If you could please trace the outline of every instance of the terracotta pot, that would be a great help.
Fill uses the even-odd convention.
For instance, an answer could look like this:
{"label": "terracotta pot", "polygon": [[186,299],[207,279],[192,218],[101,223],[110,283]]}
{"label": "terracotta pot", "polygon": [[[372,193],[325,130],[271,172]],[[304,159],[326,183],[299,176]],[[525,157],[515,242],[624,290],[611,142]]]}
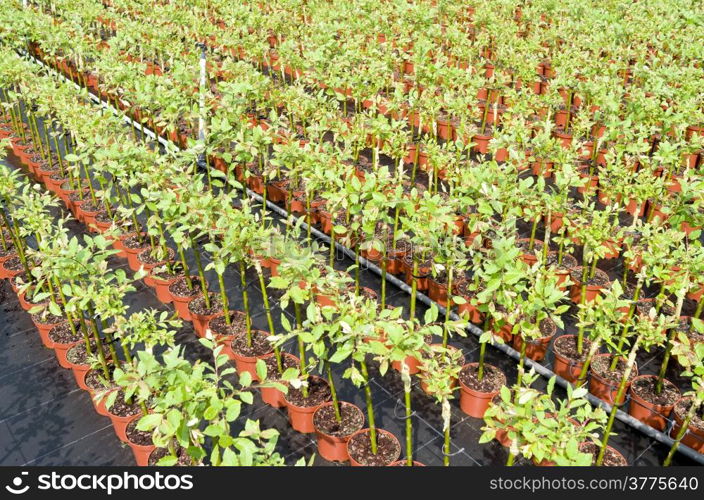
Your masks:
{"label": "terracotta pot", "polygon": [[[578,379],[584,364],[583,362],[576,362],[562,355],[553,347],[554,360],[553,363],[553,369],[554,373],[570,382],[576,382]],[[574,335],[562,335],[555,340],[565,337],[577,337]]]}
{"label": "terracotta pot", "polygon": [[[260,390],[263,402],[274,407],[281,408],[286,407],[285,394],[279,389],[272,387],[262,387]],[[287,358],[295,360],[295,364],[299,364],[299,359],[295,356],[293,354],[282,352],[281,355]],[[275,356],[276,354],[272,353],[262,357],[262,359]]]}
{"label": "terracotta pot", "polygon": [[[590,368],[589,392],[599,398],[610,404],[613,404],[618,391],[619,382],[613,382],[602,377],[593,370],[593,363]],[[630,382],[628,382],[620,400],[615,403],[621,405],[625,400],[628,391],[630,387]],[[599,354],[594,357],[594,359],[601,357],[610,357],[610,354]],[[637,366],[633,366],[632,374],[638,375],[638,371]]]}
{"label": "terracotta pot", "polygon": [[[695,427],[690,421],[688,429],[682,439],[681,443],[700,453],[704,453],[704,429]],[[675,410],[672,414],[674,418],[674,424],[670,434],[671,438],[676,438],[677,434],[679,433],[684,421]],[[691,398],[682,398],[674,405],[677,406],[690,399]]]}
{"label": "terracotta pot", "polygon": [[[493,398],[500,393],[500,388],[492,392],[488,393],[476,391],[465,385],[462,381],[460,376],[460,409],[466,414],[476,418],[483,418],[486,411]],[[478,366],[478,363],[469,363],[463,366],[463,369],[468,366]],[[502,385],[506,384],[504,375],[504,381]]]}
{"label": "terracotta pot", "polygon": [[[400,455],[401,446],[397,438],[391,433],[383,429],[376,428],[377,435],[382,434],[390,438],[398,444],[398,455],[391,460],[388,465],[397,461]],[[349,447],[347,450],[348,455],[350,458],[350,465],[355,466],[364,466],[364,464],[359,463],[353,456],[349,454]],[[369,433],[370,429],[362,429],[356,432],[349,437],[348,441],[359,434]]]}
{"label": "terracotta pot", "polygon": [[[328,461],[341,462],[345,462],[349,460],[349,456],[347,450],[347,441],[351,435],[340,437],[327,434],[315,427],[315,431],[318,447],[318,452],[321,457]],[[355,410],[358,414],[362,416],[362,422],[364,422],[364,416],[361,410],[355,405],[345,402],[339,402],[340,407],[351,408]],[[315,413],[322,408],[332,406],[333,402],[326,402],[319,406]]]}
{"label": "terracotta pot", "polygon": [[656,375],[641,375],[633,379],[629,388],[630,399],[629,414],[638,420],[652,427],[661,431],[666,429],[668,423],[668,419],[674,407],[674,403],[669,405],[659,405],[651,403],[639,396],[633,389],[633,384],[636,380],[643,379],[657,379]]}
{"label": "terracotta pot", "polygon": [[[313,416],[315,412],[322,404],[306,407],[297,406],[289,402],[285,395],[284,397],[290,422],[293,429],[302,433],[311,433],[315,432],[313,421]],[[311,379],[324,380],[320,377],[312,376]]]}

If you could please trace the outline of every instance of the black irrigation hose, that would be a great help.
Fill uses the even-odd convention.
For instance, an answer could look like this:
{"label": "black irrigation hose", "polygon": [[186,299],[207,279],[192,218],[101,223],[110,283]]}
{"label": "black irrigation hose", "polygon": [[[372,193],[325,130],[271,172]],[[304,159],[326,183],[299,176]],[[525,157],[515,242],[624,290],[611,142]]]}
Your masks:
{"label": "black irrigation hose", "polygon": [[[644,434],[670,448],[674,442],[670,436],[643,423],[622,410],[618,410],[616,416],[618,420],[638,430]],[[180,148],[168,140],[156,134],[148,128],[133,120],[125,113],[104,102],[101,98],[87,91],[93,101],[110,110],[118,116],[123,115],[125,121],[134,127],[138,128],[151,137],[156,139],[169,150]],[[526,357],[525,363],[529,369],[534,369],[538,374],[547,379],[555,377],[558,385],[566,389],[571,383],[557,375],[550,369]],[[361,256],[357,256],[352,250],[335,242],[336,249],[378,275],[382,276],[382,270],[372,262]],[[698,463],[704,465],[704,455],[681,443],[676,451]],[[515,360],[520,361],[520,353],[508,345],[492,342],[492,346]],[[386,280],[410,295],[413,291],[410,286],[390,273],[386,273]],[[587,392],[586,398],[592,405],[603,408],[608,414],[613,406]],[[439,310],[441,315],[445,315],[445,307],[433,301],[423,293],[416,292],[416,298],[428,306],[435,305]],[[21,54],[48,69],[55,74],[72,83],[78,88],[82,88],[52,68],[25,51],[21,51]],[[267,208],[286,219],[290,216],[288,212],[269,200],[266,200]],[[331,241],[330,237],[314,227],[310,227],[311,234],[329,245]],[[466,330],[478,337],[482,335],[484,331],[469,322]],[[247,188],[245,188],[248,195],[261,203],[264,198]],[[462,319],[455,313],[451,311],[450,318],[454,320]],[[303,231],[308,231],[308,225],[304,222],[300,226]]]}

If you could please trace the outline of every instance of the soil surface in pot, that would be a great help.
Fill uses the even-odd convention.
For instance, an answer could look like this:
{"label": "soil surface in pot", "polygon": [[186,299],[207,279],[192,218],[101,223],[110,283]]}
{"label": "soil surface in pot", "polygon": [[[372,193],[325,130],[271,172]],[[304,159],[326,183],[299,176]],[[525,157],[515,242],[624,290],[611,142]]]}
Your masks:
{"label": "soil surface in pot", "polygon": [[631,388],[634,393],[641,398],[655,405],[662,406],[668,406],[673,404],[679,399],[680,394],[675,385],[671,382],[665,379],[663,381],[663,387],[661,393],[657,395],[656,388],[657,379],[654,377],[644,377],[636,380],[632,383]]}
{"label": "soil surface in pot", "polygon": [[149,265],[153,265],[164,262],[169,260],[169,252],[155,251],[157,252],[145,252],[138,254],[137,258],[139,262]]}
{"label": "soil surface in pot", "polygon": [[293,405],[299,407],[310,407],[317,406],[329,400],[331,396],[331,392],[328,383],[324,380],[320,378],[310,378],[308,382],[308,397],[304,397],[302,390],[290,387],[286,396],[286,400]]}
{"label": "soil surface in pot", "polygon": [[[591,286],[605,287],[610,281],[607,273],[597,268],[593,277],[587,279],[586,285]],[[570,274],[573,281],[577,283],[581,283],[582,277],[582,267],[577,267],[572,270]]]}
{"label": "soil surface in pot", "polygon": [[339,437],[343,437],[348,436],[361,429],[365,422],[363,413],[356,406],[340,404],[341,421],[337,422],[334,409],[332,405],[320,407],[314,415],[314,424],[315,428],[328,435]]}
{"label": "soil surface in pot", "polygon": [[223,335],[239,335],[246,331],[246,318],[245,314],[239,311],[230,311],[230,325],[227,325],[224,316],[219,316],[210,320],[209,327],[214,334]]}
{"label": "soil surface in pot", "polygon": [[516,246],[520,249],[525,253],[531,253],[540,250],[544,245],[543,241],[536,239],[533,242],[533,249],[529,250],[530,243],[529,239],[525,240],[520,240],[516,241]]}
{"label": "soil surface in pot", "polygon": [[83,339],[83,336],[81,332],[79,323],[74,324],[76,331],[75,335],[72,331],[68,322],[64,322],[54,327],[49,332],[49,337],[53,342],[61,344],[69,344]]}
{"label": "soil surface in pot", "polygon": [[217,294],[210,292],[209,295],[210,303],[210,307],[207,307],[205,301],[205,297],[203,296],[198,297],[189,303],[188,306],[190,312],[203,316],[207,316],[215,314],[223,310],[222,304]]}
{"label": "soil surface in pot", "polygon": [[112,223],[113,221],[112,216],[111,218],[107,211],[100,211],[96,216],[96,222],[103,223]]}
{"label": "soil surface in pot", "polygon": [[63,322],[67,319],[61,316],[56,316],[46,310],[39,314],[32,314],[31,316],[34,322],[45,325],[54,325]]}
{"label": "soil surface in pot", "polygon": [[[116,387],[116,386],[112,381],[112,375],[110,375],[110,379],[106,380],[105,376],[101,368],[91,370],[86,374],[85,381],[86,385],[91,389],[96,391],[100,391]],[[115,368],[109,364],[108,369],[111,374],[114,369]]]}
{"label": "soil surface in pot", "polygon": [[142,410],[140,405],[137,401],[136,397],[133,397],[133,403],[126,403],[123,390],[119,390],[113,403],[108,410],[111,414],[121,417],[126,417],[139,414]]}
{"label": "soil surface in pot", "polygon": [[356,461],[365,466],[385,466],[397,458],[400,452],[400,445],[393,437],[384,433],[377,432],[377,454],[371,452],[371,439],[369,431],[355,435],[347,443],[349,453]]}
{"label": "soil surface in pot", "polygon": [[[170,455],[168,448],[156,448],[150,455],[148,462],[149,466],[155,466],[163,458]],[[186,449],[182,448],[179,448],[176,453],[177,457],[177,462],[173,465],[180,466],[187,466],[192,465],[191,460],[187,453]]]}
{"label": "soil surface in pot", "polygon": [[[683,422],[691,406],[692,402],[690,399],[680,399],[675,405],[673,411],[678,418]],[[690,422],[690,427],[695,427],[704,432],[704,404],[702,404],[694,414]]]}
{"label": "soil surface in pot", "polygon": [[489,364],[485,363],[483,377],[481,381],[478,380],[477,375],[479,364],[466,366],[459,372],[459,379],[461,383],[473,390],[484,393],[491,393],[496,391],[506,384],[506,378],[503,372],[499,369]]}
{"label": "soil surface in pot", "polygon": [[[364,298],[372,300],[377,300],[377,293],[373,290],[366,287],[359,286],[359,295]],[[353,284],[347,287],[348,292],[355,293],[355,287]]]}
{"label": "soil surface in pot", "polygon": [[564,336],[556,339],[553,345],[553,350],[562,356],[576,362],[584,362],[591,346],[591,340],[584,338],[583,341],[583,346],[581,355],[578,353],[577,336]]}
{"label": "soil surface in pot", "polygon": [[[86,350],[85,342],[81,342],[70,348],[67,352],[67,360],[72,363],[78,365],[83,365],[88,364],[88,354]],[[91,340],[90,345],[92,354],[96,356],[97,350],[97,346],[95,341]],[[109,353],[106,352],[105,355],[109,360]]]}
{"label": "soil surface in pot", "polygon": [[19,257],[15,256],[5,261],[2,265],[6,270],[11,271],[18,271],[23,269],[22,263]]}
{"label": "soil surface in pot", "polygon": [[182,271],[174,272],[170,272],[164,267],[161,271],[152,273],[152,278],[157,279],[161,281],[169,281],[183,277],[184,275]]}
{"label": "soil surface in pot", "polygon": [[85,212],[92,213],[96,213],[101,211],[102,209],[102,204],[96,203],[91,200],[90,201],[86,201],[81,205],[81,209]]}
{"label": "soil surface in pot", "polygon": [[[278,371],[278,366],[276,356],[270,356],[263,359],[267,369],[267,380],[272,381],[278,380],[278,376],[282,375]],[[295,368],[297,365],[297,360],[292,357],[284,355],[282,352],[282,373],[289,368]]]}
{"label": "soil surface in pot", "polygon": [[9,244],[7,250],[0,248],[0,257],[5,257],[15,252],[15,250],[14,246],[10,245]]}
{"label": "soil surface in pot", "polygon": [[141,242],[136,234],[128,237],[123,240],[123,244],[125,248],[134,249],[144,249],[150,247],[148,241],[145,236]]}
{"label": "soil surface in pot", "polygon": [[[605,379],[615,384],[619,384],[627,366],[626,362],[622,357],[618,361],[615,370],[611,370],[610,367],[612,360],[612,356],[595,356],[591,363],[591,369],[600,376]],[[638,375],[637,371],[634,366],[629,376],[629,382]]]}
{"label": "soil surface in pot", "polygon": [[[627,460],[610,448],[606,449],[602,466],[628,466]],[[589,453],[593,455],[593,463],[595,463],[597,459],[600,450],[599,446],[591,442],[583,443],[580,447],[580,451],[584,453]]]}
{"label": "soil surface in pot", "polygon": [[133,444],[144,446],[149,446],[153,444],[151,431],[142,431],[137,429],[138,421],[139,423],[140,418],[138,418],[133,420],[127,425],[126,430],[126,435],[129,441]]}
{"label": "soil surface in pot", "polygon": [[244,332],[238,335],[232,340],[231,345],[232,350],[238,354],[249,357],[255,357],[270,353],[273,349],[270,343],[267,339],[269,336],[269,332],[257,331],[253,330],[251,336],[252,342],[251,346],[247,344],[247,338]]}
{"label": "soil surface in pot", "polygon": [[200,284],[197,277],[193,276],[192,275],[191,280],[193,287],[192,289],[189,288],[187,283],[185,279],[180,279],[173,283],[169,287],[169,291],[174,295],[181,297],[190,297],[195,296],[201,293]]}
{"label": "soil surface in pot", "polygon": [[553,266],[559,269],[569,270],[574,268],[578,266],[577,260],[572,256],[567,254],[563,254],[562,263],[558,264],[558,253],[548,253],[548,256],[546,260],[546,266]]}

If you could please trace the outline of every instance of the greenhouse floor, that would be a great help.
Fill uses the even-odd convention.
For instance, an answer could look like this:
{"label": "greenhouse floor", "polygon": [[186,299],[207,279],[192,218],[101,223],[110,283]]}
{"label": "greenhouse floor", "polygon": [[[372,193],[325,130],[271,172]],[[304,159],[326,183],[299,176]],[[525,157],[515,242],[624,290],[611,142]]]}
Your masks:
{"label": "greenhouse floor", "polygon": [[[71,372],[59,366],[52,351],[42,347],[29,315],[22,310],[8,283],[3,281],[0,287],[0,399],[4,402],[0,411],[0,462],[6,465],[134,465],[131,450],[118,440],[108,418],[100,416],[93,410],[88,393],[78,388]],[[507,455],[505,449],[495,441],[478,445],[483,420],[465,416],[454,403],[451,430],[452,443],[451,464],[459,466],[488,465],[504,465]],[[426,465],[442,465],[442,428],[439,405],[415,386],[413,394],[414,459]],[[316,451],[315,435],[299,434],[291,428],[285,411],[265,405],[257,395],[253,404],[243,411],[242,422],[246,417],[259,418],[262,428],[276,428],[280,433],[278,449],[290,464],[302,457],[311,457]],[[403,407],[401,403],[402,385],[397,373],[392,371],[383,377],[376,371],[371,383],[378,426],[391,432],[403,441],[404,432]],[[667,453],[667,448],[617,420],[610,444],[619,450],[632,465],[659,465]],[[128,302],[132,311],[150,307],[164,310],[173,310],[158,301],[152,290],[138,281],[136,291],[128,295]],[[186,323],[176,338],[191,359],[203,358],[205,351],[200,345],[190,323]],[[253,270],[248,285],[255,328],[266,328],[266,320],[260,299],[261,295]],[[488,349],[487,361],[502,368],[510,381],[515,379],[516,363],[498,350]],[[363,406],[362,392],[341,379],[337,372],[336,379],[340,399]],[[232,307],[239,310],[243,306],[236,271],[227,271],[226,282],[233,283],[230,294]],[[388,284],[388,303],[395,305],[407,305],[407,293]],[[472,336],[452,343],[462,348],[469,361],[479,344]],[[361,285],[380,290],[380,278],[371,272],[362,270]],[[76,235],[84,232],[83,226],[73,220],[69,226]],[[345,269],[353,263],[350,259],[339,257],[336,265]],[[687,458],[677,456],[673,465],[693,465]],[[277,304],[272,311],[278,329],[281,310]],[[639,360],[642,374],[648,372],[649,359]],[[19,162],[11,154],[4,162],[18,168]],[[316,465],[335,465],[316,456]],[[125,261],[114,259],[114,265],[128,269]],[[539,379],[535,385],[545,388],[545,380]],[[425,310],[421,303],[418,314],[422,316]],[[270,296],[276,297],[276,290],[269,290]]]}

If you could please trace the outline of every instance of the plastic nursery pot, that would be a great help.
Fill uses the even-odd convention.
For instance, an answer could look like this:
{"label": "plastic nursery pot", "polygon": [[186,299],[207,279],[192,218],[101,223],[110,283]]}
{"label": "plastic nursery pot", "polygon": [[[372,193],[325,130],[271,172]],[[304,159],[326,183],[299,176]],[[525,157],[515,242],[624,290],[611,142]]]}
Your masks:
{"label": "plastic nursery pot", "polygon": [[[127,443],[128,441],[126,434],[126,430],[127,426],[131,420],[135,417],[135,414],[125,416],[121,416],[113,413],[114,404],[112,407],[107,409],[107,415],[110,419],[112,423],[115,432],[118,438],[123,442]],[[138,415],[142,415],[139,412]]]}
{"label": "plastic nursery pot", "polygon": [[[553,368],[554,373],[570,382],[576,382],[578,379],[584,364],[582,361],[577,361],[563,354],[561,350],[567,344],[577,345],[577,335],[563,335],[558,337],[553,344],[553,351],[554,355]],[[583,341],[583,350],[584,356],[588,352],[591,344],[590,340],[585,338]]]}
{"label": "plastic nursery pot", "polygon": [[[409,374],[412,375],[416,374],[420,372],[420,366],[421,362],[418,357],[409,355],[405,358],[404,363],[408,366]],[[402,361],[392,361],[392,368],[399,372],[403,371],[402,370]]]}
{"label": "plastic nursery pot", "polygon": [[370,429],[366,428],[358,431],[351,435],[347,442],[347,452],[352,466],[387,466],[397,461],[400,456],[401,450],[401,445],[397,438],[391,433],[383,429],[376,428],[376,434],[378,446],[376,455],[372,454],[370,447]]}
{"label": "plastic nursery pot", "polygon": [[[549,344],[556,332],[556,327],[555,323],[549,320],[543,320],[549,324],[546,328],[549,334],[534,340],[529,340],[526,345],[526,356],[535,361],[542,361],[545,357]],[[523,339],[520,334],[513,337],[513,346],[519,353],[522,349]]]}
{"label": "plastic nursery pot", "polygon": [[308,406],[299,406],[293,403],[289,399],[293,390],[289,387],[289,393],[284,396],[290,423],[293,429],[302,433],[311,433],[315,432],[313,420],[313,416],[316,410],[325,402],[330,398],[328,383],[323,378],[316,376],[310,376],[308,386],[309,394],[316,390],[327,391],[327,396],[324,401]]}
{"label": "plastic nursery pot", "polygon": [[[167,258],[157,261],[152,261],[150,253],[151,248],[146,248],[138,253],[136,256],[137,265],[144,268],[145,271],[150,271],[157,267],[162,266],[173,260],[175,253],[173,249],[167,247]],[[151,276],[147,275],[144,279],[145,284],[153,288],[157,285]]]}
{"label": "plastic nursery pot", "polygon": [[68,353],[80,343],[78,343],[73,346],[67,350],[67,363],[71,369],[77,384],[81,389],[88,391],[89,389],[85,384],[84,378],[86,373],[90,368],[90,364],[76,364],[71,362],[68,358]]}
{"label": "plastic nursery pot", "polygon": [[[28,311],[34,307],[39,306],[48,306],[49,301],[44,301],[40,303],[35,303],[28,299],[27,301],[26,292],[18,292],[17,295],[19,303],[23,310]],[[14,289],[14,283],[13,286]]]}
{"label": "plastic nursery pot", "polygon": [[[204,314],[198,313],[193,310],[196,305],[201,302],[196,302],[193,300],[188,303],[188,308],[196,335],[204,338],[209,321],[222,314],[222,310],[218,310],[214,312]],[[213,301],[217,300],[217,295],[211,292],[209,294],[212,308]],[[195,298],[198,299],[202,298],[202,295]]]}
{"label": "plastic nursery pot", "polygon": [[[426,373],[421,378],[420,386],[424,393],[430,395],[434,394],[428,389],[428,384],[423,380],[428,377]],[[442,344],[430,344],[430,348],[440,349],[442,348]],[[458,351],[459,349],[451,345],[447,345],[447,349],[454,351]],[[458,365],[463,365],[465,360],[464,354],[458,361]],[[452,379],[451,384],[453,390],[457,385],[457,379]],[[422,360],[419,367],[419,371],[423,372]]]}
{"label": "plastic nursery pot", "polygon": [[21,274],[23,271],[19,257],[13,256],[0,264],[0,279],[11,279]]}
{"label": "plastic nursery pot", "polygon": [[[627,466],[628,462],[622,454],[614,448],[607,445],[604,460],[602,464],[604,466]],[[585,453],[591,453],[593,456],[593,464],[595,463],[599,452],[599,446],[591,442],[582,442],[579,447],[579,451]]]}
{"label": "plastic nursery pot", "polygon": [[[191,280],[193,286],[193,290],[189,290],[184,276],[174,281],[168,288],[170,294],[175,308],[180,318],[186,321],[192,321],[192,317],[188,305],[189,307],[190,302],[202,294],[198,278],[194,276]],[[194,293],[188,294],[183,294],[184,291]]]}
{"label": "plastic nursery pot", "polygon": [[[408,466],[406,460],[398,460],[388,465],[391,466],[396,467],[399,466]],[[426,465],[422,463],[414,460],[412,463],[413,468],[414,467],[423,467]]]}
{"label": "plastic nursery pot", "polygon": [[[59,364],[62,368],[70,369],[71,366],[66,357],[69,349],[81,341],[82,336],[78,334],[78,338],[73,338],[66,342],[59,342],[54,339],[60,325],[53,326],[48,333],[49,340],[53,343],[53,349]],[[68,325],[67,321],[65,324]]]}
{"label": "plastic nursery pot", "polygon": [[93,369],[90,369],[82,373],[83,385],[88,393],[95,410],[98,414],[104,416],[108,417],[110,416],[107,409],[105,405],[105,400],[109,392],[102,395],[100,399],[96,399],[96,391],[87,384],[86,380],[89,374],[93,372]]}
{"label": "plastic nursery pot", "polygon": [[150,274],[150,278],[154,284],[155,293],[157,297],[162,303],[167,304],[173,302],[172,294],[169,291],[169,287],[178,280],[182,276],[173,276],[167,279],[165,279],[157,275]]}
{"label": "plastic nursery pot", "polygon": [[246,333],[244,332],[236,336],[228,343],[229,347],[228,355],[235,361],[237,372],[241,374],[248,372],[254,381],[260,381],[256,371],[256,366],[257,360],[265,356],[273,353],[273,348],[266,339],[270,336],[269,332],[258,330],[252,330],[253,347],[256,348],[254,341],[258,340],[261,342],[260,346],[265,346],[266,351],[259,354],[254,355],[242,352],[243,349],[247,349],[246,342]]}
{"label": "plastic nursery pot", "polygon": [[[280,390],[274,387],[262,387],[260,390],[263,402],[273,407],[280,408],[286,407],[285,394]],[[296,367],[300,361],[297,357],[289,353],[281,352],[283,367]],[[274,364],[276,363],[275,354],[272,353],[261,357],[266,362],[270,362],[272,359]],[[271,377],[271,370],[268,371],[268,380],[277,380]]]}
{"label": "plastic nursery pot", "polygon": [[437,282],[431,278],[428,281],[428,295],[430,299],[436,302],[444,307],[447,305],[448,294],[447,285],[442,283]]}
{"label": "plastic nursery pot", "polygon": [[347,450],[347,442],[350,436],[362,428],[365,421],[363,412],[355,405],[345,402],[339,402],[340,411],[342,416],[343,422],[353,422],[350,429],[345,429],[347,433],[341,436],[327,433],[320,428],[323,422],[323,416],[332,413],[334,420],[334,408],[332,402],[325,402],[315,412],[313,418],[318,447],[318,452],[322,458],[328,461],[341,462],[345,462],[349,460],[349,456]]}
{"label": "plastic nursery pot", "polygon": [[131,440],[135,438],[134,432],[130,432],[133,426],[143,417],[142,413],[131,417],[127,425],[125,434],[127,439],[126,443],[129,445],[133,453],[135,459],[136,465],[144,467],[149,465],[149,459],[152,452],[156,449],[155,445],[151,444],[146,445],[137,443]]}
{"label": "plastic nursery pot", "polygon": [[139,246],[134,248],[130,247],[128,242],[130,241],[129,237],[123,240],[123,245],[127,258],[128,264],[131,270],[137,272],[140,268],[141,264],[138,259],[138,255],[146,250],[152,249],[148,243],[143,243]]}
{"label": "plastic nursery pot", "polygon": [[[592,285],[588,283],[585,289],[585,301],[588,302],[595,300],[599,293],[610,285],[610,281],[608,275],[603,271],[596,269],[595,277],[592,281]],[[574,303],[578,304],[581,302],[582,290],[582,285],[581,281],[582,277],[582,267],[578,266],[572,270],[570,275],[573,282],[570,292],[570,298]]]}
{"label": "plastic nursery pot", "polygon": [[475,373],[479,365],[478,363],[468,363],[463,366],[459,376],[460,388],[460,408],[466,414],[476,418],[483,418],[484,415],[490,403],[495,396],[499,394],[501,387],[506,384],[506,376],[495,366],[484,363],[485,378],[491,370],[493,371],[496,379],[491,389],[487,392],[480,390],[473,389],[466,384],[463,379],[470,371]]}
{"label": "plastic nursery pot", "polygon": [[[695,416],[690,423],[687,431],[683,437],[681,443],[691,448],[700,453],[704,453],[704,420]],[[674,420],[674,425],[669,435],[675,439],[680,431],[687,413],[691,405],[691,398],[681,398],[674,406],[672,413]]]}
{"label": "plastic nursery pot", "polygon": [[667,426],[669,417],[674,407],[674,404],[680,399],[681,394],[678,388],[673,384],[667,380],[663,379],[663,392],[669,396],[671,402],[663,404],[657,404],[647,400],[640,393],[642,389],[649,387],[654,388],[658,377],[654,375],[642,375],[633,379],[629,388],[630,399],[629,414],[640,421],[660,431],[664,430]]}
{"label": "plastic nursery pot", "polygon": [[[598,366],[604,363],[611,363],[612,355],[606,353],[594,356],[590,366],[590,371],[589,392],[599,398],[610,404],[613,404],[618,392],[620,381],[613,381],[600,375],[594,365]],[[615,404],[620,405],[624,403],[631,382],[638,374],[638,368],[635,364],[631,373],[630,380],[626,385],[626,389],[619,400]]]}
{"label": "plastic nursery pot", "polygon": [[66,321],[64,318],[52,323],[46,323],[41,319],[34,315],[32,315],[32,320],[39,333],[42,342],[45,347],[52,349],[53,347],[53,342],[49,336],[49,331],[54,327]]}

